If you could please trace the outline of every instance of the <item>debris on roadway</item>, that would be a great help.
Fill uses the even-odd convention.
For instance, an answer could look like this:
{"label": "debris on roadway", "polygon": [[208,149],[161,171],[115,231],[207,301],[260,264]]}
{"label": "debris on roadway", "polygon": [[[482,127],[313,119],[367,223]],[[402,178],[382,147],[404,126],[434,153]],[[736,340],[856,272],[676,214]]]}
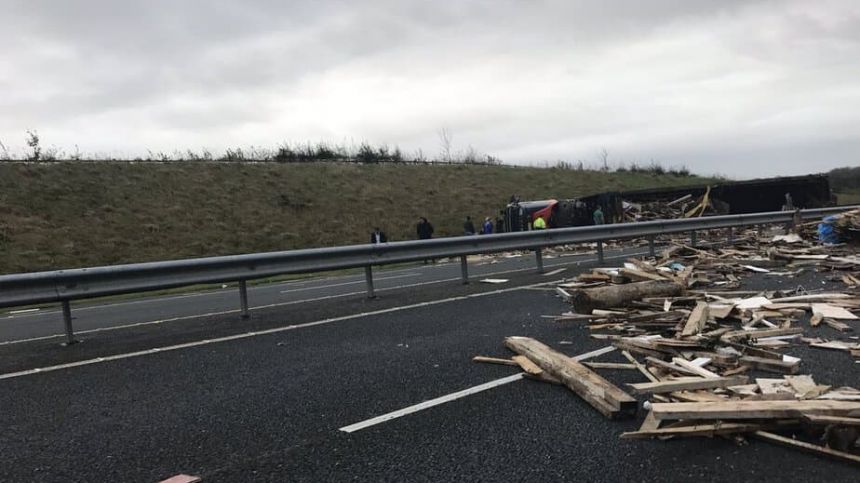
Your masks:
{"label": "debris on roadway", "polygon": [[[629,259],[619,268],[598,268],[558,284],[555,292],[574,309],[553,318],[555,323],[581,325],[593,339],[605,340],[608,347],[571,358],[530,337],[507,337],[503,343],[517,355],[510,359],[477,356],[475,361],[519,367],[528,378],[564,385],[606,417],[614,419],[634,417],[638,405],[634,395],[644,399],[645,418],[638,430],[620,434],[624,439],[702,437],[723,437],[742,445],[754,438],[860,465],[860,390],[853,387],[834,387],[803,371],[803,360],[782,351],[798,345],[845,353],[845,365],[854,370],[860,362],[860,338],[855,334],[860,324],[860,260],[855,247],[860,240],[860,209],[827,218],[833,245],[820,244],[818,223],[796,224],[791,233],[774,235],[746,229],[743,240],[731,246],[693,247],[674,241],[656,259]],[[792,279],[811,270],[840,284],[841,290],[820,291],[799,286],[790,290],[740,291],[742,279],[751,276]],[[604,369],[638,371],[644,380],[620,387],[597,373]],[[592,361],[599,355],[619,351],[627,363]],[[826,336],[806,336],[805,328],[827,326]]]}

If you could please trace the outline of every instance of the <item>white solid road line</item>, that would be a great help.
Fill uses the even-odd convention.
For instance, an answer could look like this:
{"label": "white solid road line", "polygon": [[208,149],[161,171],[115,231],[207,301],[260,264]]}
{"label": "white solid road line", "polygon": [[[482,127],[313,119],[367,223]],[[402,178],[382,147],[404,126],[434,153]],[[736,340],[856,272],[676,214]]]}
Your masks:
{"label": "white solid road line", "polygon": [[[203,317],[225,315],[241,312],[237,309],[181,316],[164,319],[126,324],[115,326],[76,331],[78,335],[125,329],[149,325],[155,325],[168,322],[187,320]],[[309,302],[313,302],[363,294],[366,291],[355,291],[346,293],[263,305],[250,307],[249,310],[256,310],[279,307]],[[451,278],[376,289],[375,292],[380,292],[461,280],[460,276]],[[50,335],[23,339],[0,341],[0,346],[45,340],[56,338],[65,337],[65,334],[54,334]],[[507,270],[482,274],[481,277],[532,270],[535,268],[533,267]],[[626,258],[647,253],[646,251],[610,257],[604,259]],[[570,262],[554,264],[544,264],[545,269],[569,264]],[[585,261],[594,261],[590,259]]]}
{"label": "white solid road line", "polygon": [[480,392],[499,386],[520,380],[524,377],[524,373],[519,373],[504,378],[498,379],[437,398],[430,400],[405,408],[354,424],[340,428],[338,430],[348,433],[350,433],[416,412],[452,401],[460,398]]}
{"label": "white solid road line", "polygon": [[[357,423],[339,428],[340,431],[350,433],[394,419],[442,404],[467,396],[522,379],[526,375],[523,373],[519,373],[514,375],[498,379],[443,396],[395,411]],[[590,359],[616,350],[615,346],[609,346],[592,351],[571,358],[578,361]]]}
{"label": "white solid road line", "polygon": [[106,362],[183,349],[248,338],[317,326],[378,315],[431,306],[457,301],[465,300],[510,292],[548,284],[559,283],[559,280],[529,285],[509,288],[454,297],[367,312],[325,319],[317,321],[239,334],[150,349],[128,353],[101,357],[64,364],[24,370],[0,375],[0,380],[84,366]]}
{"label": "white solid road line", "polygon": [[[336,287],[348,285],[367,283],[362,279],[353,281],[334,284],[299,288],[279,291],[282,294],[303,291]],[[410,277],[420,276],[420,273],[411,273],[407,274],[388,277],[374,277],[374,282],[384,280],[396,279]]]}

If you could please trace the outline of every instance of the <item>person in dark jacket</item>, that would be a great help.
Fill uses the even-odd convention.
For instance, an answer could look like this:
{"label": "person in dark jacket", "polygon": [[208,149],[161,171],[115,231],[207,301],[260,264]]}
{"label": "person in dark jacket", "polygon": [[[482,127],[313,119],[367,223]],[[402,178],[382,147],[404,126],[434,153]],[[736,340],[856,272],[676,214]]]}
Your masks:
{"label": "person in dark jacket", "polygon": [[465,235],[474,235],[475,233],[475,228],[470,216],[466,216],[465,222],[464,222],[463,226]]}
{"label": "person in dark jacket", "polygon": [[370,244],[376,244],[387,243],[387,238],[384,232],[381,231],[377,226],[371,234],[371,239]]}
{"label": "person in dark jacket", "polygon": [[428,220],[424,217],[420,217],[416,229],[418,238],[422,240],[427,239],[431,239],[434,231],[433,227]]}

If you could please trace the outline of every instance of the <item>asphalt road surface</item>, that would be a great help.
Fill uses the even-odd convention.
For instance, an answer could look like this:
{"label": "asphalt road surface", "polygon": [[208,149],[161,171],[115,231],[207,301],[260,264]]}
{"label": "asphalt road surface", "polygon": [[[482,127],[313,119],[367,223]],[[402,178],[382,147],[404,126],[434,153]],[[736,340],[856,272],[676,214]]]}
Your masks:
{"label": "asphalt road surface", "polygon": [[[248,321],[237,320],[235,291],[127,302],[76,311],[82,343],[62,348],[55,313],[0,320],[4,340],[31,340],[0,345],[0,481],[157,481],[179,473],[199,475],[206,481],[675,481],[857,481],[858,471],[854,467],[757,441],[741,448],[726,440],[631,441],[618,439],[619,433],[637,428],[642,419],[610,422],[565,388],[527,380],[516,380],[350,432],[340,430],[412,406],[509,377],[517,372],[509,367],[471,363],[472,355],[509,356],[502,339],[513,334],[535,337],[573,356],[605,346],[576,325],[557,324],[540,316],[569,310],[546,284],[593,265],[588,256],[545,259],[547,271],[566,265],[567,271],[550,277],[534,273],[533,257],[471,267],[475,280],[492,272],[509,283],[459,285],[459,265],[410,267],[377,274],[379,299],[365,300],[362,276],[314,280],[254,288],[251,301],[259,307]],[[840,352],[792,348],[819,383],[856,385],[858,369]],[[817,279],[783,282],[756,276],[749,285],[800,284],[828,287]],[[617,384],[640,381],[634,371],[602,371]],[[22,319],[46,326],[43,331],[25,332]],[[595,360],[622,361],[615,352]],[[158,320],[152,317],[175,318],[169,322],[131,325]]]}

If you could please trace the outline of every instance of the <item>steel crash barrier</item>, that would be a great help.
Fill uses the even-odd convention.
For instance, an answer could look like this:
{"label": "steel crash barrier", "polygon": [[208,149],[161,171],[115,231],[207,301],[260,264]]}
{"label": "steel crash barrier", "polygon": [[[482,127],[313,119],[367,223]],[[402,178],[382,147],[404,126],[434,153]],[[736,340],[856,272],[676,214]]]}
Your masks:
{"label": "steel crash barrier", "polygon": [[[655,236],[689,232],[692,246],[696,244],[696,231],[728,228],[728,242],[732,242],[734,227],[792,222],[794,212],[764,212],[757,213],[566,228],[476,236],[467,236],[415,241],[392,242],[378,245],[370,244],[142,263],[7,275],[0,276],[0,308],[47,303],[61,303],[68,344],[74,343],[70,301],[83,299],[174,288],[200,284],[238,282],[242,318],[248,318],[247,281],[287,274],[308,273],[364,267],[368,297],[374,297],[372,266],[446,257],[460,257],[462,281],[468,283],[467,255],[519,250],[534,250],[537,270],[543,272],[542,249],[553,246],[581,243],[597,243],[598,262],[603,263],[603,241],[637,238],[648,238],[650,254],[654,255]],[[860,207],[855,205],[799,211],[803,219],[814,219]]]}

